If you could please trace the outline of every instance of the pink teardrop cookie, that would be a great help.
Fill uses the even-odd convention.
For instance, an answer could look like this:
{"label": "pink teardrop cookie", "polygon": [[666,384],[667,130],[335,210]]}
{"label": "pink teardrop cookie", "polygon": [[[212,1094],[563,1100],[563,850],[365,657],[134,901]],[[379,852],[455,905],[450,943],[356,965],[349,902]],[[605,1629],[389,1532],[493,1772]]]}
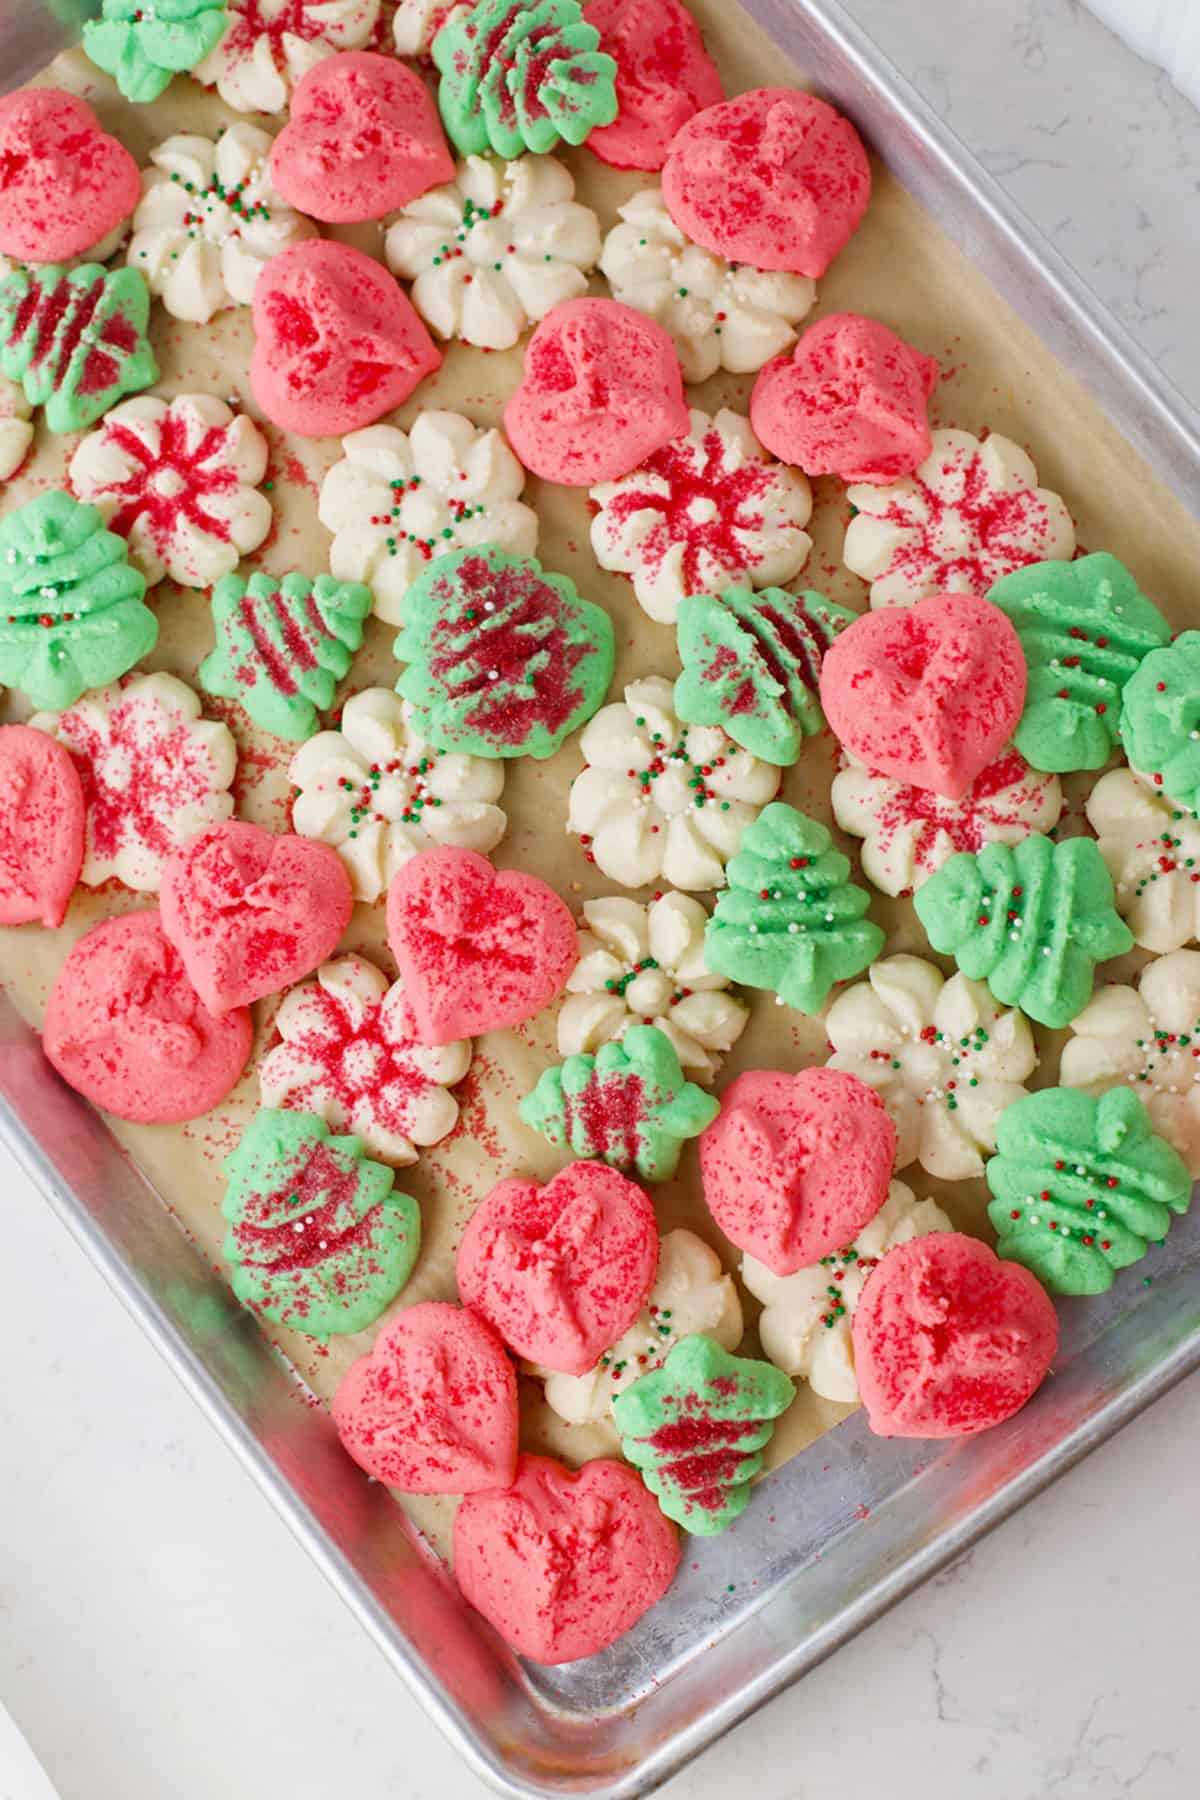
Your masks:
{"label": "pink teardrop cookie", "polygon": [[132,213],[140,196],[139,164],[117,139],[105,132],[90,105],[75,96],[51,87],[25,88],[0,98],[0,252],[23,261],[46,263],[64,261],[90,249]]}
{"label": "pink teardrop cookie", "polygon": [[273,833],[250,823],[230,819],[199,834],[164,861],[160,893],[163,928],[180,953],[191,980],[209,1009],[219,1013],[276,993],[310,973],[332,954],[354,911],[350,880],[335,849],[306,837]]}
{"label": "pink teardrop cookie", "polygon": [[0,727],[0,925],[12,926],[40,920],[48,929],[60,926],[80,872],[84,853],[86,810],[80,778],[69,752],[45,732],[17,724]]}
{"label": "pink teardrop cookie", "polygon": [[487,858],[470,850],[437,846],[414,855],[393,877],[387,898],[387,932],[422,1043],[435,1046],[525,1022],[549,1004],[562,989],[578,955],[577,929],[569,909],[556,893],[534,875],[513,871],[497,872]]}
{"label": "pink teardrop cookie", "polygon": [[586,0],[583,18],[601,33],[601,46],[617,63],[616,88],[619,110],[614,124],[593,129],[587,139],[588,147],[603,161],[617,168],[660,170],[674,134],[699,110],[713,105],[724,97],[720,74],[704,46],[700,29],[680,0]]}
{"label": "pink teardrop cookie", "polygon": [[829,104],[800,90],[763,87],[710,107],[686,123],[673,139],[663,170],[663,194],[671,219],[694,241],[731,261],[819,278],[857,229],[870,199],[871,177],[866,153],[855,127]]}
{"label": "pink teardrop cookie", "polygon": [[503,421],[509,441],[527,470],[566,486],[589,486],[625,475],[673,438],[686,433],[690,423],[677,354],[672,339],[657,323],[622,303],[607,299],[583,298],[562,303],[546,315],[527,344],[523,377],[507,404]]}
{"label": "pink teardrop cookie", "polygon": [[749,1071],[736,1078],[723,1094],[720,1114],[701,1136],[699,1148],[704,1197],[711,1215],[729,1239],[778,1275],[789,1275],[850,1244],[886,1200],[896,1152],[896,1129],[877,1093],[853,1074],[824,1068],[812,1068],[793,1074],[776,1071]]}
{"label": "pink teardrop cookie", "polygon": [[1057,1349],[1058,1323],[1054,1305],[1036,1277],[1020,1265],[1000,1260],[991,1248],[973,1237],[947,1232],[925,1235],[890,1250],[868,1277],[853,1317],[852,1332],[856,1377],[872,1431],[884,1436],[941,1439],[990,1429],[1020,1409],[1045,1379]]}
{"label": "pink teardrop cookie", "polygon": [[1013,625],[997,606],[971,595],[944,592],[910,605],[860,615],[831,645],[820,670],[820,700],[828,722],[845,749],[868,768],[957,801],[1011,737],[1024,707],[1027,671],[1023,650]]}
{"label": "pink teardrop cookie", "polygon": [[270,158],[271,177],[282,198],[300,211],[325,223],[374,220],[401,208],[432,187],[454,180],[454,167],[432,93],[416,74],[392,57],[365,51],[347,51],[323,58],[304,75],[292,93],[289,120],[274,142]]}
{"label": "pink teardrop cookie", "polygon": [[407,1308],[382,1330],[370,1353],[354,1363],[338,1387],[333,1403],[333,1418],[347,1452],[373,1477],[410,1494],[465,1494],[511,1484],[517,1460],[518,1409],[516,1372],[499,1338],[485,1320],[469,1310],[446,1303],[426,1302]]}
{"label": "pink teardrop cookie", "polygon": [[773,454],[813,476],[832,473],[846,482],[888,484],[911,474],[932,450],[927,402],[940,373],[936,359],[923,355],[878,321],[854,313],[838,313],[818,321],[803,334],[791,354],[773,359],[759,373],[750,399],[750,419],[757,437]]}
{"label": "pink teardrop cookie", "polygon": [[247,1064],[253,1040],[249,1011],[239,1007],[217,1016],[206,1007],[189,979],[182,960],[163,932],[159,911],[152,909],[102,921],[83,936],[67,956],[49,998],[44,1029],[44,1052],[64,1080],[92,1102],[119,1117],[138,1123],[176,1123],[198,1118],[216,1106],[233,1089]]}
{"label": "pink teardrop cookie", "polygon": [[340,242],[313,238],[292,246],[271,259],[256,284],[252,312],[254,339],[249,375],[254,398],[268,419],[282,429],[313,437],[345,434],[366,426],[400,404],[443,360],[409,300],[392,276],[369,255]]}
{"label": "pink teardrop cookie", "polygon": [[483,1315],[512,1349],[530,1361],[559,1372],[580,1376],[593,1368],[601,1354],[631,1326],[655,1281],[659,1241],[653,1205],[638,1185],[604,1164],[576,1161],[543,1186],[521,1179],[502,1180],[476,1209],[460,1242],[457,1261],[458,1286],[464,1302]]}
{"label": "pink teardrop cookie", "polygon": [[512,1487],[467,1497],[456,1513],[453,1536],[454,1571],[464,1597],[517,1653],[543,1664],[559,1664],[599,1653],[630,1629],[666,1593],[679,1563],[679,1537],[635,1472],[626,1465],[609,1459],[592,1460],[575,1472],[544,1456],[522,1455]]}

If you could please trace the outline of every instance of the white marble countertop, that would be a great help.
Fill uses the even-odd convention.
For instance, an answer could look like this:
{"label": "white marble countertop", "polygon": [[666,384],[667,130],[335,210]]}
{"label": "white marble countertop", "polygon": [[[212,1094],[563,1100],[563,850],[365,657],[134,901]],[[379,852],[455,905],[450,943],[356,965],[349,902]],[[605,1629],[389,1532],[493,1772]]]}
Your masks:
{"label": "white marble countertop", "polygon": [[[482,1794],[28,1184],[1,1161],[6,1222],[3,1316],[9,1378],[0,1393],[0,1694],[67,1800],[393,1800],[472,1800]],[[1195,1496],[1200,1479],[1200,1383],[1193,1379],[958,1564],[734,1734],[664,1792],[673,1800],[713,1800],[748,1790],[767,1800],[1192,1800],[1200,1790],[1200,1628],[1195,1600]],[[1137,63],[1073,0],[849,0],[850,7],[1193,400],[1200,403],[1200,337],[1194,329],[1200,278],[1200,119],[1158,74]],[[25,1800],[10,1774],[0,1761],[0,1800]]]}

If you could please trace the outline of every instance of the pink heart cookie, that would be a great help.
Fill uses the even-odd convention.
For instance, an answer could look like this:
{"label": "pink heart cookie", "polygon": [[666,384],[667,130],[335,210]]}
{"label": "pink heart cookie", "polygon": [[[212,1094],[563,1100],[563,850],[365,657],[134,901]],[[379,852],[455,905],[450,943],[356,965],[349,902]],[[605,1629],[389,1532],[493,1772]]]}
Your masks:
{"label": "pink heart cookie", "polygon": [[465,1494],[511,1484],[517,1460],[518,1410],[516,1372],[499,1338],[482,1317],[466,1309],[435,1301],[408,1307],[381,1332],[369,1354],[359,1359],[343,1378],[333,1401],[333,1417],[343,1444],[360,1466],[380,1481],[412,1494]]}
{"label": "pink heart cookie", "polygon": [[354,903],[349,878],[336,851],[314,840],[290,834],[276,834],[249,823],[231,820],[200,833],[166,859],[162,871],[160,896],[163,930],[180,953],[190,978],[207,1007],[219,1013],[278,992],[307,975],[331,955],[351,917]]}
{"label": "pink heart cookie", "polygon": [[26,88],[0,97],[0,251],[21,261],[59,263],[89,250],[132,213],[139,200],[140,179],[137,161],[117,139],[104,132],[93,109],[79,97],[53,88]]}
{"label": "pink heart cookie", "polygon": [[469,850],[435,846],[411,858],[392,879],[387,898],[387,931],[422,1043],[440,1045],[527,1021],[553,1000],[562,989],[578,955],[578,937],[572,914],[556,893],[534,875],[511,871],[498,873],[484,856]]}
{"label": "pink heart cookie", "polygon": [[599,1458],[573,1472],[547,1457],[523,1455],[512,1487],[467,1497],[456,1514],[453,1538],[454,1571],[465,1598],[518,1653],[544,1664],[556,1664],[599,1653],[628,1630],[666,1593],[679,1562],[679,1538],[635,1472],[620,1462]]}
{"label": "pink heart cookie", "polygon": [[946,593],[930,596],[910,607],[885,609],[861,616],[837,638],[825,656],[820,675],[820,698],[827,720],[845,749],[870,769],[957,801],[1009,740],[1022,714],[1026,684],[1026,660],[1013,625],[997,606],[968,594]]}
{"label": "pink heart cookie", "polygon": [[80,778],[68,750],[44,732],[22,725],[0,726],[0,925],[16,925],[38,920],[50,929],[61,924],[81,869],[85,843],[85,803]]}
{"label": "pink heart cookie", "polygon": [[733,1243],[779,1275],[791,1274],[848,1245],[886,1200],[896,1151],[896,1129],[877,1093],[854,1075],[825,1068],[811,1068],[796,1074],[754,1070],[740,1075],[723,1093],[720,1114],[701,1136],[699,1148],[704,1197],[713,1218]]}
{"label": "pink heart cookie", "polygon": [[611,125],[593,128],[587,138],[588,149],[609,165],[624,169],[660,170],[675,132],[699,110],[717,103],[724,97],[720,73],[705,48],[700,29],[680,0],[585,0],[584,19],[601,33],[601,49],[615,58],[618,117]]}
{"label": "pink heart cookie", "polygon": [[653,1206],[639,1186],[603,1164],[577,1161],[544,1185],[513,1178],[500,1182],[474,1212],[460,1243],[457,1261],[458,1286],[464,1302],[483,1315],[517,1354],[554,1371],[581,1376],[592,1369],[603,1352],[633,1323],[653,1284],[658,1260],[658,1234]]}

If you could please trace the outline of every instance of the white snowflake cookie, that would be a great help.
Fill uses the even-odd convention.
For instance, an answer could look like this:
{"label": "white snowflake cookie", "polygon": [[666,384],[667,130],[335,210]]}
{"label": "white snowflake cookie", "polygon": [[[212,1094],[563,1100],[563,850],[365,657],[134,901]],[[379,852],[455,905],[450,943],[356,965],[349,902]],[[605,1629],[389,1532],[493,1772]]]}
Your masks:
{"label": "white snowflake cookie", "polygon": [[602,246],[596,213],[574,200],[574,180],[564,165],[550,156],[527,155],[510,162],[474,155],[458,165],[455,181],[420,195],[391,220],[386,234],[385,256],[392,273],[413,283],[410,298],[436,335],[495,350],[513,347],[526,329],[560,303],[584,294]]}
{"label": "white snowflake cookie", "polygon": [[22,385],[0,376],[0,481],[9,479],[21,465],[33,440],[32,407],[25,397]]}
{"label": "white snowflake cookie", "polygon": [[499,802],[505,781],[502,761],[431,750],[411,728],[411,708],[391,690],[380,687],[360,691],[343,705],[340,729],[321,731],[301,745],[288,770],[294,787],[293,829],[336,848],[348,873],[356,899],[372,903],[385,893],[394,875],[414,854],[437,843],[487,854],[500,842],[508,822]]}
{"label": "white snowflake cookie", "polygon": [[1200,952],[1182,949],[1152,961],[1142,972],[1137,986],[1114,985],[1101,989],[1070,1027],[1073,1034],[1062,1051],[1059,1080],[1066,1086],[1083,1089],[1095,1096],[1126,1083],[1148,1109],[1153,1129],[1175,1147],[1187,1163],[1191,1176],[1200,1178]]}
{"label": "white snowflake cookie", "polygon": [[815,304],[816,288],[812,279],[783,272],[768,272],[733,263],[693,243],[670,218],[659,185],[641,190],[618,209],[621,221],[605,238],[599,265],[616,299],[654,318],[675,340],[685,383],[701,383],[722,368],[738,374],[757,371],[796,340],[795,328]]}
{"label": "white snowflake cookie", "polygon": [[884,1205],[848,1247],[788,1276],[776,1275],[751,1256],[743,1259],[741,1276],[748,1290],[764,1304],[757,1328],[766,1357],[791,1376],[806,1378],[816,1395],[833,1402],[854,1403],[859,1399],[851,1331],[853,1315],[869,1274],[888,1250],[922,1235],[952,1229],[951,1221],[932,1199],[917,1200],[906,1184],[893,1179]]}
{"label": "white snowflake cookie", "polygon": [[621,1039],[632,1024],[653,1024],[669,1038],[687,1075],[709,1080],[748,1022],[748,1006],[729,992],[728,978],[707,971],[704,960],[704,935],[709,913],[696,898],[674,892],[661,894],[646,906],[626,896],[609,896],[584,903],[579,959],[567,983],[567,995],[558,1017],[558,1048],[561,1056],[594,1052],[605,1043]]}
{"label": "white snowflake cookie", "polygon": [[229,19],[224,35],[207,57],[191,72],[197,81],[216,88],[222,100],[236,112],[277,113],[286,111],[293,87],[308,70],[330,53],[365,47],[376,25],[382,0],[227,0]]}
{"label": "white snowflake cookie", "polygon": [[1060,819],[1064,800],[1058,776],[1033,771],[1016,749],[1009,745],[983,770],[960,800],[954,801],[871,770],[843,753],[843,766],[833,780],[831,797],[836,822],[843,830],[863,840],[860,856],[863,872],[880,891],[893,896],[916,889],[957,852],[976,852],[987,842],[1015,845],[1033,833],[1049,833]]}
{"label": "white snowflake cookie", "polygon": [[576,1377],[543,1370],[546,1400],[554,1412],[570,1425],[610,1419],[613,1400],[641,1376],[661,1366],[677,1342],[698,1332],[716,1339],[726,1350],[734,1351],[743,1334],[743,1314],[735,1285],[713,1250],[690,1230],[676,1229],[662,1236],[656,1278],[647,1301],[633,1324],[586,1375]]}
{"label": "white snowflake cookie", "polygon": [[870,583],[872,608],[911,604],[936,592],[953,591],[985,595],[997,580],[1032,561],[1072,559],[1075,549],[1074,524],[1061,496],[1037,485],[1037,468],[1024,450],[1004,436],[991,435],[983,442],[963,430],[942,429],[932,432],[932,452],[911,476],[891,485],[851,484],[846,496],[857,511],[847,530],[843,553],[846,566]]}
{"label": "white snowflake cookie", "polygon": [[692,409],[689,434],[672,440],[629,475],[591,488],[590,497],[599,509],[590,526],[593,550],[602,568],[630,574],[637,599],[651,619],[674,624],[681,599],[693,593],[719,593],[729,586],[778,586],[798,574],[808,559],[812,541],[805,529],[812,512],[812,493],[804,473],[773,460],[756,438],[747,419],[724,408],[714,416]]}
{"label": "white snowflake cookie", "polygon": [[685,892],[723,887],[726,861],[735,853],[742,831],[777,793],[782,772],[737,747],[720,728],[682,725],[673,709],[673,681],[653,676],[626,686],[623,701],[604,706],[585,728],[578,743],[587,765],[570,789],[567,830],[579,835],[589,856],[602,873],[626,887],[640,887],[663,879]]}
{"label": "white snowflake cookie", "polygon": [[125,260],[143,273],[151,290],[175,318],[201,324],[226,307],[251,304],[259,274],[269,259],[290,245],[317,234],[317,226],[281,201],[270,179],[268,165],[272,137],[241,120],[215,138],[180,133],[161,142],[150,154],[151,169],[143,170],[141,195]]}
{"label": "white snowflake cookie", "polygon": [[422,411],[408,434],[394,427],[376,424],[343,439],[343,459],[324,477],[319,504],[320,522],[334,534],[329,567],[338,580],[366,582],[375,593],[375,615],[394,625],[402,623],[404,596],[431,558],[462,548],[490,545],[516,555],[531,556],[537,549],[538,515],[519,499],[526,474],[499,429],[481,429],[454,411]]}
{"label": "white snowflake cookie", "polygon": [[128,540],[132,560],[151,586],[168,576],[184,587],[207,588],[235,569],[240,559],[263,543],[273,523],[270,502],[257,486],[268,472],[269,448],[263,433],[248,416],[234,413],[219,397],[189,393],[168,401],[143,393],[109,410],[100,425],[81,440],[70,462],[70,483],[77,498],[97,505],[109,527]]}
{"label": "white snowflake cookie", "polygon": [[29,723],[57,738],[71,753],[81,778],[86,808],[85,854],[80,880],[94,887],[114,878],[137,892],[157,892],[164,858],[200,831],[227,819],[234,809],[230,788],[236,769],[236,747],[226,725],[202,717],[199,698],[189,686],[167,673],[138,675],[88,693],[64,712],[34,714]]}
{"label": "white snowflake cookie", "polygon": [[1116,906],[1140,946],[1159,953],[1174,951],[1200,938],[1200,823],[1195,814],[1175,805],[1149,776],[1125,767],[1102,776],[1087,799],[1085,811],[1114,884]]}
{"label": "white snowflake cookie", "polygon": [[352,954],[321,965],[314,977],[287,992],[274,1019],[281,1042],[264,1057],[259,1070],[262,1105],[314,1113],[335,1130],[361,1136],[369,1155],[398,1166],[415,1162],[419,1148],[438,1143],[452,1131],[458,1118],[458,1103],[447,1090],[465,1077],[473,1056],[469,1039],[431,1048],[420,1045],[401,983],[391,984],[374,964]]}
{"label": "white snowflake cookie", "polygon": [[456,6],[453,0],[399,0],[393,18],[393,39],[396,52],[401,56],[419,58],[429,56],[434,38],[451,16],[456,13],[466,14],[471,9],[467,6]]}
{"label": "white snowflake cookie", "polygon": [[824,1026],[833,1051],[826,1066],[852,1073],[875,1089],[897,1126],[896,1169],[917,1161],[933,1176],[954,1181],[982,1174],[985,1158],[995,1150],[997,1124],[1002,1111],[1026,1093],[1023,1084],[1037,1066],[1037,1052],[1029,1022],[1019,1010],[999,1008],[986,986],[959,973],[947,980],[935,965],[907,954],[876,961],[864,980],[843,991],[829,1009]]}

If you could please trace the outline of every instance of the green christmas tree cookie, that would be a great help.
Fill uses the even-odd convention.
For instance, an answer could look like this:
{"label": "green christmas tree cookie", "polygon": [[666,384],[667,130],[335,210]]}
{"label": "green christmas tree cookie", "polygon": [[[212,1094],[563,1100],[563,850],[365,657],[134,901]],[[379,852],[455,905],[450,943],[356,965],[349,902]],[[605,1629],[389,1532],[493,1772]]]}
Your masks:
{"label": "green christmas tree cookie", "polygon": [[441,74],[438,93],[440,111],[448,134],[461,156],[491,151],[510,160],[525,151],[545,153],[561,142],[582,145],[593,128],[611,124],[617,116],[616,62],[599,48],[601,34],[586,21],[576,0],[481,0],[461,18],[454,15],[435,37],[431,54]]}
{"label": "green christmas tree cookie", "polygon": [[126,540],[106,530],[96,506],[79,503],[65,492],[54,490],[42,494],[0,520],[0,682],[23,690],[38,709],[60,711],[74,704],[84,691],[111,682],[134,666],[154,645],[159,631],[156,616],[143,602],[145,579],[128,561]]}
{"label": "green christmas tree cookie", "polygon": [[579,1053],[543,1073],[534,1089],[520,1103],[521,1118],[555,1145],[568,1147],[576,1157],[601,1159],[616,1168],[655,1183],[675,1175],[684,1141],[699,1135],[719,1113],[719,1101],[685,1078],[671,1039],[654,1026],[635,1025],[619,1041],[606,1044],[595,1054]]}
{"label": "green christmas tree cookie", "polygon": [[704,956],[708,970],[745,984],[775,992],[786,1004],[806,1013],[817,1013],[833,985],[861,973],[883,949],[884,931],[864,916],[870,903],[868,893],[849,881],[850,861],[834,848],[827,828],[783,802],[773,802],[743,831],[738,851],[727,866],[728,888],[719,894],[705,933]]}
{"label": "green christmas tree cookie", "polygon": [[372,596],[367,586],[321,574],[314,582],[294,571],[279,580],[258,572],[246,580],[234,573],[221,579],[211,595],[217,645],[199,667],[199,684],[211,695],[239,699],[257,724],[283,738],[303,741],[318,729],[318,711],[331,707],[337,683],[348,671],[353,655],[362,643],[364,622],[371,610]]}
{"label": "green christmas tree cookie", "polygon": [[1135,769],[1150,775],[1176,804],[1194,812],[1200,810],[1200,631],[1183,632],[1170,646],[1150,653],[1125,688],[1119,732],[1128,758]]}
{"label": "green christmas tree cookie", "polygon": [[759,591],[732,587],[720,595],[696,595],[685,598],[678,611],[677,636],[683,671],[675,685],[675,709],[681,720],[698,725],[720,725],[734,741],[762,760],[784,767],[797,761],[805,737],[821,731],[824,720],[817,693],[822,659],[831,642],[858,615],[811,590],[798,595],[773,587]]}
{"label": "green christmas tree cookie", "polygon": [[112,0],[103,0],[100,18],[86,22],[83,29],[83,48],[93,63],[112,77],[124,96],[137,104],[153,101],[164,91],[174,74],[189,72],[218,44],[229,20],[224,0]]}
{"label": "green christmas tree cookie", "polygon": [[1146,1108],[1129,1088],[1115,1088],[1097,1099],[1079,1090],[1057,1087],[1030,1094],[1007,1108],[998,1120],[997,1151],[984,1171],[993,1196],[988,1214],[999,1236],[998,1254],[1031,1270],[1052,1292],[1095,1295],[1111,1287],[1115,1272],[1142,1259],[1151,1243],[1164,1239],[1174,1214],[1186,1213],[1191,1199],[1191,1177],[1180,1155],[1152,1130]]}
{"label": "green christmas tree cookie", "polygon": [[222,1213],[230,1225],[222,1252],[232,1267],[232,1287],[237,1298],[274,1323],[308,1333],[320,1340],[363,1330],[376,1320],[408,1281],[420,1247],[420,1213],[415,1199],[394,1190],[393,1170],[366,1157],[360,1137],[331,1135],[326,1123],[313,1115],[265,1107],[258,1112],[223,1165],[228,1182]]}
{"label": "green christmas tree cookie", "polygon": [[663,1363],[614,1398],[613,1412],[625,1457],[638,1468],[664,1514],[692,1535],[711,1536],[725,1529],[747,1508],[751,1479],[761,1470],[764,1448],[796,1392],[792,1381],[772,1364],[728,1353],[713,1339],[697,1333],[680,1340]]}
{"label": "green christmas tree cookie", "polygon": [[395,686],[414,707],[414,729],[436,749],[494,758],[528,755],[540,759],[554,754],[569,734],[592,717],[607,693],[614,666],[614,638],[610,618],[602,608],[581,598],[569,577],[544,572],[537,560],[488,547],[458,550],[432,562],[408,591],[404,603],[405,624],[394,644],[396,659],[408,665]]}
{"label": "green christmas tree cookie", "polygon": [[158,367],[146,335],[151,299],[142,273],[127,266],[111,271],[98,264],[82,264],[70,270],[58,265],[16,268],[0,282],[0,373],[22,384],[29,405],[43,405],[45,423],[52,432],[78,431],[91,425],[123,396],[143,390],[158,380]]}
{"label": "green christmas tree cookie", "polygon": [[1129,571],[1112,554],[1096,553],[1071,562],[1047,561],[1028,565],[999,580],[987,596],[1008,615],[1020,637],[1029,673],[1024,712],[1013,738],[1017,747],[1035,769],[1057,773],[1103,767],[1116,745],[1123,689],[1148,652],[1170,641],[1170,628],[1156,606],[1141,592]]}
{"label": "green christmas tree cookie", "polygon": [[1017,1006],[1031,1018],[1050,1027],[1065,1027],[1085,1008],[1092,991],[1095,964],[1128,951],[1133,945],[1132,933],[1114,909],[1112,880],[1093,839],[1078,838],[1057,844],[1042,835],[1032,835],[1014,847],[989,842],[979,853],[956,853],[914,895],[914,906],[934,949],[953,956],[965,976],[986,981],[994,997],[1004,1005]]}

